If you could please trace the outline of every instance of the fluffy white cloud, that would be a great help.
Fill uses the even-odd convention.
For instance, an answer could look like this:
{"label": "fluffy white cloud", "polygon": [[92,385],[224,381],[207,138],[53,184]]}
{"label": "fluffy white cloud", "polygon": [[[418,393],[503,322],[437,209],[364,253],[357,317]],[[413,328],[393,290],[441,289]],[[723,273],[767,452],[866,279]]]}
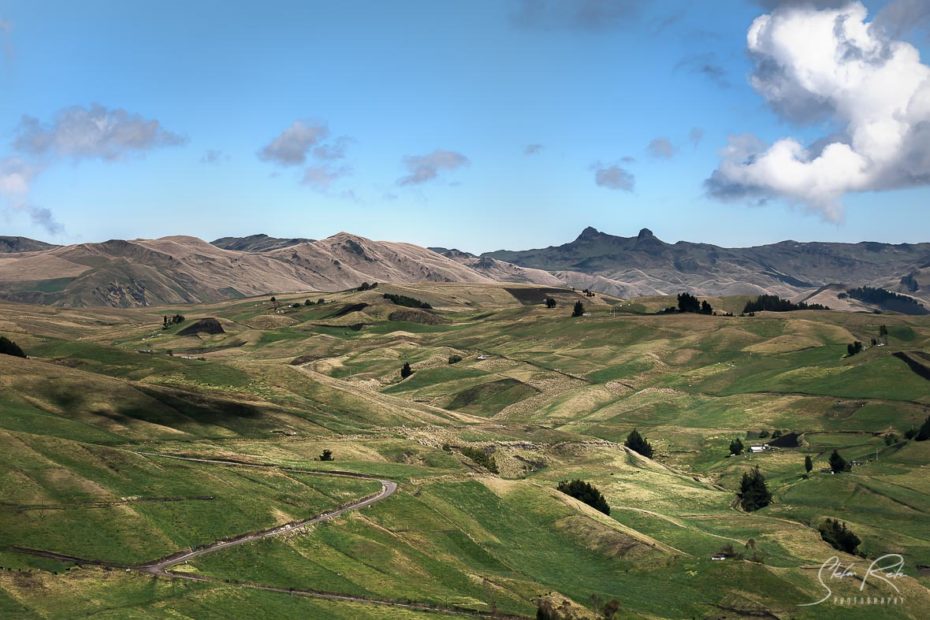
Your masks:
{"label": "fluffy white cloud", "polygon": [[595,182],[598,186],[613,190],[627,191],[629,192],[633,190],[635,183],[635,179],[634,175],[618,165],[605,165],[597,163],[592,168],[595,173]]}
{"label": "fluffy white cloud", "polygon": [[463,154],[452,151],[438,149],[425,155],[410,156],[404,157],[404,164],[409,174],[397,180],[398,185],[413,185],[420,184],[436,179],[441,171],[450,171],[460,168],[469,164],[469,159]]}
{"label": "fluffy white cloud", "polygon": [[329,131],[325,124],[308,121],[296,120],[258,153],[260,159],[285,166],[305,164],[308,151],[328,137]]}
{"label": "fluffy white cloud", "polygon": [[20,123],[13,147],[21,153],[43,156],[48,155],[70,157],[74,159],[90,159],[97,158],[111,161],[121,159],[131,154],[141,154],[158,147],[184,144],[186,138],[163,129],[158,120],[144,118],[120,108],[110,109],[94,103],[89,108],[74,106],[61,110],[52,123],[44,124],[34,117],[24,116]]}
{"label": "fluffy white cloud", "polygon": [[722,153],[722,162],[707,182],[710,194],[723,198],[779,196],[807,206],[833,222],[843,218],[842,196],[850,192],[884,190],[930,183],[930,68],[920,62],[918,50],[908,43],[888,38],[886,29],[867,21],[867,9],[859,2],[851,2],[838,8],[816,8],[811,3],[788,3],[754,21],[747,35],[748,47],[757,64],[751,83],[778,113],[794,120],[832,119],[843,131],[806,147],[795,138],[784,138],[767,147],[754,138],[735,137]]}

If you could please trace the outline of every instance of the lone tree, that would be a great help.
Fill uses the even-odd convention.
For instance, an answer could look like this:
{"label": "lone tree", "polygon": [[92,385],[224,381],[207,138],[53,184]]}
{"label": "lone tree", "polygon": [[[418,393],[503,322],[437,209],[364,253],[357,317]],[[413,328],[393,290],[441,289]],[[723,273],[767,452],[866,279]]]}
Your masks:
{"label": "lone tree", "polygon": [[652,458],[653,454],[653,448],[645,438],[639,433],[637,429],[633,429],[629,434],[624,445],[628,448],[648,458]]}
{"label": "lone tree", "polygon": [[585,311],[583,303],[580,300],[575,302],[573,310],[572,317],[579,317],[583,316]]}
{"label": "lone tree", "polygon": [[334,457],[332,451],[328,449],[324,449],[320,457],[320,461],[333,461]]}
{"label": "lone tree", "polygon": [[760,509],[768,505],[771,501],[772,496],[767,487],[765,479],[757,466],[752,471],[744,473],[741,482],[739,496],[741,506],[745,511],[750,512]]}
{"label": "lone tree", "polygon": [[925,441],[930,439],[930,416],[928,416],[914,436],[915,441]]}
{"label": "lone tree", "polygon": [[829,458],[830,468],[834,474],[849,471],[851,468],[850,464],[840,455],[835,448]]}
{"label": "lone tree", "polygon": [[557,303],[555,299],[551,297],[547,297],[545,300],[545,304],[547,308],[551,309],[556,307]]}
{"label": "lone tree", "polygon": [[14,342],[3,336],[0,336],[0,354],[4,354],[23,358],[27,357],[21,348]]}
{"label": "lone tree", "polygon": [[851,554],[857,554],[857,548],[862,542],[852,531],[847,528],[846,524],[836,519],[828,518],[819,528],[822,539],[838,550]]}
{"label": "lone tree", "polygon": [[812,471],[813,467],[813,463],[811,458],[810,455],[806,455],[804,464],[805,470],[808,474]]}
{"label": "lone tree", "polygon": [[888,336],[888,331],[887,327],[884,324],[880,326],[879,331],[880,338],[882,339],[885,344],[887,344]]}
{"label": "lone tree", "polygon": [[744,445],[739,438],[735,438],[737,439],[732,440],[729,446],[730,453],[733,455],[740,455],[744,450]]}
{"label": "lone tree", "polygon": [[610,513],[610,507],[603,496],[595,486],[581,480],[576,479],[569,482],[563,481],[559,482],[557,486],[558,490],[583,502],[603,513],[609,515]]}
{"label": "lone tree", "polygon": [[405,362],[402,367],[400,372],[402,379],[406,379],[414,373],[410,366],[409,362]]}

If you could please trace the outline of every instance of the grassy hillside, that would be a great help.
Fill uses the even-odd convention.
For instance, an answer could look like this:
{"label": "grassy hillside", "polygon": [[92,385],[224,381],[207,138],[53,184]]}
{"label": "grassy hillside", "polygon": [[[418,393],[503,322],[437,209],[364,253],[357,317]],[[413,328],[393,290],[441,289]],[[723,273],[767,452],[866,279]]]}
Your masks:
{"label": "grassy hillside", "polygon": [[[30,359],[0,356],[0,610],[3,617],[138,616],[224,617],[253,613],[266,616],[419,617],[427,607],[534,616],[539,596],[571,601],[577,612],[591,614],[610,599],[619,600],[624,617],[876,617],[869,606],[797,606],[823,596],[816,569],[835,552],[816,530],[827,517],[842,519],[862,539],[860,567],[888,552],[904,555],[904,577],[895,581],[904,602],[882,608],[883,617],[919,618],[930,599],[930,579],[918,566],[930,566],[929,443],[905,439],[930,413],[930,383],[894,353],[922,360],[930,349],[930,319],[925,317],[804,311],[739,317],[648,314],[671,303],[668,299],[624,301],[561,291],[555,309],[532,303],[533,287],[435,284],[279,296],[277,310],[266,297],[191,307],[79,311],[20,305],[0,305],[0,333],[19,343]],[[378,491],[377,480],[327,476],[319,472],[353,472],[398,482],[399,491],[384,501],[317,526],[205,554],[171,569],[199,582],[100,567],[135,566],[188,548],[306,518]],[[774,502],[753,514],[739,510],[736,493],[742,474],[757,465],[767,479]],[[608,517],[555,490],[559,481],[577,478],[595,484],[612,507]],[[779,435],[790,436],[789,446],[729,457],[730,440],[760,446]],[[647,437],[656,452],[650,460],[621,446],[633,427]],[[183,327],[207,316],[218,319],[225,333],[181,336]],[[881,325],[888,327],[887,343],[848,357],[846,344],[878,338]],[[433,309],[400,312],[383,293],[414,297]],[[829,474],[828,458],[834,448],[855,465],[848,473]],[[463,453],[464,447],[484,451],[500,473],[493,474]],[[888,584],[872,583],[865,589],[877,597],[895,593]],[[859,585],[837,579],[833,591],[853,595]],[[573,300],[584,299],[587,316],[571,318]],[[163,317],[178,313],[187,319],[163,330]],[[710,556],[732,547],[736,557],[716,562]],[[715,307],[739,306],[741,299],[713,300]],[[804,456],[812,458],[814,471],[805,477]],[[414,374],[400,377],[405,361]],[[335,460],[318,460],[329,449]]]}

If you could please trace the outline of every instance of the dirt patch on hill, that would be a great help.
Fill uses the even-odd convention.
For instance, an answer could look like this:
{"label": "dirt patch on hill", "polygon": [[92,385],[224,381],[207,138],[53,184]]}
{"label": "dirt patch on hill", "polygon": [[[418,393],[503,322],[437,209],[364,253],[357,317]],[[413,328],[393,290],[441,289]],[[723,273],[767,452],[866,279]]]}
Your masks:
{"label": "dirt patch on hill", "polygon": [[214,335],[226,333],[220,322],[215,318],[210,318],[204,318],[199,320],[179,331],[177,335],[182,336],[190,336],[202,334]]}

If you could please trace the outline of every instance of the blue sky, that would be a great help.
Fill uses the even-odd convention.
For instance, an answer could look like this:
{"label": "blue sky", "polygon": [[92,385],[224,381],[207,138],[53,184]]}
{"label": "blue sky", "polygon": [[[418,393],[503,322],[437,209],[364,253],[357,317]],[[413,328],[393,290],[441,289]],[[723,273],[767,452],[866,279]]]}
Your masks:
{"label": "blue sky", "polygon": [[[747,31],[755,18],[786,3],[742,0],[637,2],[633,0],[281,2],[38,2],[0,0],[0,169],[8,174],[0,220],[1,234],[30,236],[60,243],[185,234],[207,238],[256,233],[321,238],[343,230],[374,238],[481,251],[537,247],[570,241],[586,226],[628,236],[647,226],[666,241],[687,240],[740,246],[787,240],[930,242],[925,179],[904,181],[873,175],[857,190],[838,189],[842,215],[827,215],[819,200],[739,168],[726,179],[746,195],[730,201],[711,196],[705,181],[722,165],[720,153],[733,135],[752,134],[765,144],[790,136],[806,145],[843,127],[834,113],[798,124],[748,83],[755,63],[747,52]],[[124,130],[119,136],[74,136],[94,117]],[[928,54],[925,30],[900,28],[893,34]],[[887,3],[866,1],[869,22]]]}

